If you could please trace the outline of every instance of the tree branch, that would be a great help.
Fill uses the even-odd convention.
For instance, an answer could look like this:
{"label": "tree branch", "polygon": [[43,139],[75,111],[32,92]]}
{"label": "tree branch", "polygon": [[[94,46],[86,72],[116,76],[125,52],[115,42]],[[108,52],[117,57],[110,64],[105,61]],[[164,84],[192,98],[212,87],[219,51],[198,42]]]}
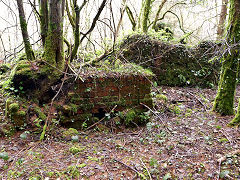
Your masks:
{"label": "tree branch", "polygon": [[106,1],[108,0],[103,0],[100,6],[96,15],[93,20],[92,24],[89,30],[85,33],[84,32],[82,39],[81,37],[80,43],[85,39],[88,34],[92,32],[96,24],[96,23],[100,16],[106,4]]}

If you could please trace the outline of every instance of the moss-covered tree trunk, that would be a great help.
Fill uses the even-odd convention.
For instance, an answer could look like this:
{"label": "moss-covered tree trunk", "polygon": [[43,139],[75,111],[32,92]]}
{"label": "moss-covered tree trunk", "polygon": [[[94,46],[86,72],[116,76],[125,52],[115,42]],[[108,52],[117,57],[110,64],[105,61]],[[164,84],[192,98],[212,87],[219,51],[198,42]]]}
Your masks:
{"label": "moss-covered tree trunk", "polygon": [[[230,0],[230,4],[231,8],[230,14],[235,21],[233,21],[233,26],[235,34],[236,33],[234,38],[235,41],[233,42],[238,43],[238,44],[235,49],[235,51],[234,51],[238,58],[235,59],[239,60],[239,54],[240,44],[239,46],[240,40],[240,0]],[[234,118],[229,124],[231,126],[240,125],[240,98],[239,101],[238,106],[237,113]],[[234,13],[233,15],[231,14]],[[235,7],[232,7],[233,6]]]}
{"label": "moss-covered tree trunk", "polygon": [[233,105],[234,107],[234,98],[236,86],[236,78],[238,73],[239,59],[239,44],[237,47],[236,45],[240,40],[240,0],[230,0],[230,8],[228,24],[227,28],[228,34],[227,38],[228,44],[232,46],[230,47],[226,47],[226,49],[230,48],[227,52],[223,59],[222,67],[219,85],[218,88],[218,92],[214,102],[213,110],[216,112],[220,113],[222,115],[230,115],[234,114]]}
{"label": "moss-covered tree trunk", "polygon": [[64,0],[49,0],[49,14],[48,31],[47,35],[44,50],[45,48],[45,57],[47,62],[52,65],[56,67],[60,70],[64,70],[64,61],[63,38],[63,18]]}
{"label": "moss-covered tree trunk", "polygon": [[44,47],[46,39],[48,30],[48,0],[39,0],[39,4],[40,20],[40,27],[41,37],[43,45]]}
{"label": "moss-covered tree trunk", "polygon": [[19,14],[20,23],[22,35],[25,48],[26,55],[28,60],[33,60],[35,59],[33,49],[32,51],[32,47],[30,43],[29,38],[27,27],[27,24],[24,11],[23,5],[23,1],[21,0],[17,0],[17,2]]}
{"label": "moss-covered tree trunk", "polygon": [[143,12],[142,27],[143,32],[146,33],[147,33],[148,29],[148,24],[149,16],[151,9],[152,0],[145,0]]}

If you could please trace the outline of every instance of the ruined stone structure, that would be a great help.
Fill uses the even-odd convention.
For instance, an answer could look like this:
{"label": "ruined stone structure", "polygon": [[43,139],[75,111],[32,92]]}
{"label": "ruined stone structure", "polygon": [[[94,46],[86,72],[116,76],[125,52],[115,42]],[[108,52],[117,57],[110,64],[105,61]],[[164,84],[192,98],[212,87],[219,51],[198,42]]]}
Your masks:
{"label": "ruined stone structure", "polygon": [[[83,81],[79,79],[79,80],[68,83],[68,89],[64,96],[62,96],[58,103],[57,108],[59,112],[61,121],[62,124],[69,127],[81,128],[82,123],[86,123],[89,125],[103,118],[107,114],[113,116],[119,113],[126,111],[123,115],[127,118],[132,118],[133,122],[139,124],[143,124],[146,120],[140,118],[142,114],[152,107],[151,89],[150,76],[127,74],[129,75],[112,75],[88,77]],[[128,125],[128,123],[124,122],[123,123]]]}

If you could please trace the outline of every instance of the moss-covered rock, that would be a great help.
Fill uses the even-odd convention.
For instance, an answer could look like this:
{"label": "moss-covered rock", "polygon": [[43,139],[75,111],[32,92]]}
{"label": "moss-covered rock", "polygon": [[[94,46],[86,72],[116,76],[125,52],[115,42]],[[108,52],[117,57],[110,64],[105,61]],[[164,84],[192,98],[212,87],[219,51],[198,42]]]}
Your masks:
{"label": "moss-covered rock", "polygon": [[7,120],[6,119],[6,123],[9,119],[10,121],[15,127],[19,128],[24,126],[26,122],[26,114],[25,109],[23,109],[21,105],[19,103],[12,101],[14,100],[10,98],[6,101],[5,110],[5,116]]}
{"label": "moss-covered rock", "polygon": [[70,128],[68,129],[63,131],[62,134],[62,138],[69,140],[71,140],[71,137],[74,136],[78,135],[79,133],[76,129],[72,128]]}
{"label": "moss-covered rock", "polygon": [[18,103],[13,103],[9,105],[9,114],[11,114],[16,113],[19,109],[20,107]]}
{"label": "moss-covered rock", "polygon": [[16,129],[14,125],[10,123],[5,123],[7,122],[3,123],[0,123],[0,137],[3,136],[1,137],[6,136],[8,137],[13,135],[16,131]]}
{"label": "moss-covered rock", "polygon": [[62,74],[54,68],[48,64],[44,63],[46,62],[42,60],[38,60],[32,61],[22,60],[17,63],[15,70],[12,77],[12,84],[13,88],[17,91],[15,92],[22,97],[31,97],[32,99],[36,98],[40,102],[49,102],[54,95],[54,93],[52,89],[51,90],[51,86],[59,80]]}

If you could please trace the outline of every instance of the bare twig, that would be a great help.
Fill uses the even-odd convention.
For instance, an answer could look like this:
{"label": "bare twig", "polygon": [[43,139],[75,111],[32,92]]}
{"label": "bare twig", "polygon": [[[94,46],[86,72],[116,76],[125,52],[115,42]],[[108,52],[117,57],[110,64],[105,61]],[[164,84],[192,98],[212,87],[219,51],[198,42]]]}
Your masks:
{"label": "bare twig", "polygon": [[[86,131],[97,125],[105,119],[105,117],[104,117],[97,122],[92,125],[85,130]],[[114,107],[109,113],[115,110],[117,106],[116,104]]]}
{"label": "bare twig", "polygon": [[148,174],[150,180],[152,180],[151,174],[150,173],[144,162],[143,162],[141,158],[140,159],[141,163],[142,163],[146,170]]}

